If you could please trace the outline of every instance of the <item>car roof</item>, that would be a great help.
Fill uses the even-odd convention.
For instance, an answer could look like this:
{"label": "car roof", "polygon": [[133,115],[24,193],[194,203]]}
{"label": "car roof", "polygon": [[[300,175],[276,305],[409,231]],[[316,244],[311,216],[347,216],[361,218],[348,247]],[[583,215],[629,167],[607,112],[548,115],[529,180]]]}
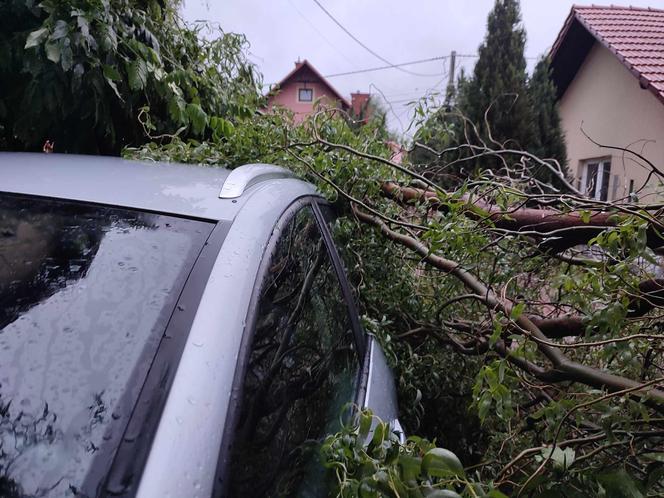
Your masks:
{"label": "car roof", "polygon": [[[266,180],[293,176],[285,170],[269,165],[248,165],[238,168],[237,174],[223,167],[155,162],[142,162],[126,160],[117,157],[32,153],[0,153],[0,192],[33,195],[97,203],[213,220],[229,220],[234,218],[240,206],[236,199],[243,197],[244,191],[257,183],[256,178]],[[225,198],[219,198],[226,181],[228,187],[232,182],[235,192]],[[233,178],[240,181],[240,190]],[[244,176],[238,170],[244,170]]]}

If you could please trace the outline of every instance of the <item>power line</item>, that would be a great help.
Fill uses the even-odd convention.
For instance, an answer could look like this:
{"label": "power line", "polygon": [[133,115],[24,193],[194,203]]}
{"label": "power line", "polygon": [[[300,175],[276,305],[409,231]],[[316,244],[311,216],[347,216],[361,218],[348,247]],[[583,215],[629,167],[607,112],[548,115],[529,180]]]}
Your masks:
{"label": "power line", "polygon": [[288,0],[289,3],[303,20],[306,21],[313,30],[331,47],[340,55],[346,60],[354,66],[356,66],[354,62],[350,60],[347,56],[340,51],[338,47],[334,44],[326,37],[323,34],[316,26],[316,25],[307,18],[298,8],[291,0]]}
{"label": "power line", "polygon": [[374,56],[383,62],[388,65],[396,68],[401,71],[412,75],[421,76],[430,76],[406,70],[392,63],[388,60],[378,54],[362,42],[340,23],[320,2],[319,0],[313,0],[316,5],[341,29],[351,38],[358,44]]}
{"label": "power line", "polygon": [[[326,79],[327,78],[350,75],[371,72],[388,69],[394,68],[398,68],[403,66],[419,64],[435,61],[444,60],[450,57],[447,55],[444,56],[440,56],[424,59],[383,66],[369,68],[350,71],[325,75]],[[442,73],[437,73],[430,76],[438,76]]]}

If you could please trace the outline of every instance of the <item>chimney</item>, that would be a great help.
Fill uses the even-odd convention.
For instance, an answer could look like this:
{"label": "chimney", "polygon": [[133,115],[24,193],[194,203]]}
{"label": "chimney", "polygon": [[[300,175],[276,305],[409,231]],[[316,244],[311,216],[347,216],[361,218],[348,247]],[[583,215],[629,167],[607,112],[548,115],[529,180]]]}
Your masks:
{"label": "chimney", "polygon": [[353,116],[358,117],[362,117],[362,120],[366,123],[369,119],[371,117],[368,113],[368,103],[370,99],[371,95],[368,93],[363,93],[358,91],[351,94],[351,107]]}

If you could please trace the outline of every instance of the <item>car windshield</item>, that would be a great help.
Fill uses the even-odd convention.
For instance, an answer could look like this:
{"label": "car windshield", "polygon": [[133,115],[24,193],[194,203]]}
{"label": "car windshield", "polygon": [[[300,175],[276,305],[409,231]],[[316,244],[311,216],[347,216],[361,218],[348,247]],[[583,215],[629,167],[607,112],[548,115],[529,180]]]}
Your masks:
{"label": "car windshield", "polygon": [[56,200],[0,194],[0,496],[86,496],[88,487],[93,490],[101,483],[89,481],[92,473],[102,479],[111,462],[185,280],[214,225],[210,223],[142,212]]}

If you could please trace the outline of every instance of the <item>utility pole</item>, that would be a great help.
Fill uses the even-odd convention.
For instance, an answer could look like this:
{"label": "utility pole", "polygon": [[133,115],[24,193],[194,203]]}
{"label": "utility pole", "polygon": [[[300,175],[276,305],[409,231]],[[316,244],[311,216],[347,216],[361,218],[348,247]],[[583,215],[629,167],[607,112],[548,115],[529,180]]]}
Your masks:
{"label": "utility pole", "polygon": [[450,56],[450,62],[448,82],[445,101],[446,107],[450,107],[449,106],[454,90],[455,75],[456,57],[457,54],[455,50],[452,50]]}

